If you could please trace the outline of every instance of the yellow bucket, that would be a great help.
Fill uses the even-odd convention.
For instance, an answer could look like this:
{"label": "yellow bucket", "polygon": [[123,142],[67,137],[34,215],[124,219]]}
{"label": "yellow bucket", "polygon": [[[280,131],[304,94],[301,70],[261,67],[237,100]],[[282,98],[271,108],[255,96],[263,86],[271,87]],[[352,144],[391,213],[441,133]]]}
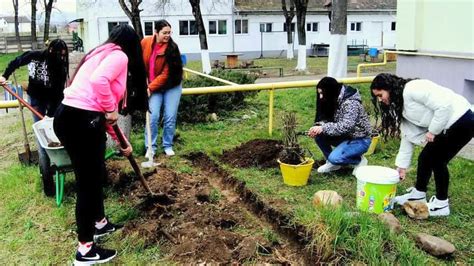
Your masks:
{"label": "yellow bucket", "polygon": [[374,153],[380,138],[380,135],[378,134],[373,136],[372,135],[371,142],[371,143],[366,153],[364,154],[366,155],[370,155]]}
{"label": "yellow bucket", "polygon": [[306,158],[306,163],[304,164],[294,165],[286,164],[278,160],[277,160],[280,165],[280,169],[283,177],[283,181],[286,185],[293,186],[302,186],[306,185],[310,175],[312,167],[314,163],[314,159],[310,158]]}

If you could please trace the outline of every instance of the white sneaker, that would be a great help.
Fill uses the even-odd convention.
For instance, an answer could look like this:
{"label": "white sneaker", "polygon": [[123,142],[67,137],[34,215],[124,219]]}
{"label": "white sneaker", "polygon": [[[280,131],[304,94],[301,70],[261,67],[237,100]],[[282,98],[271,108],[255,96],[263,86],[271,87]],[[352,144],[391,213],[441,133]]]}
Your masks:
{"label": "white sneaker", "polygon": [[355,166],[353,170],[352,175],[356,175],[357,170],[359,167],[368,165],[368,161],[365,156],[362,155],[361,157],[361,161],[356,165]]}
{"label": "white sneaker", "polygon": [[168,147],[164,149],[165,154],[168,156],[174,156],[175,154],[175,153],[172,148],[173,147]]}
{"label": "white sneaker", "polygon": [[403,194],[405,195],[396,196],[393,201],[398,204],[401,205],[408,201],[418,201],[427,203],[426,202],[426,192],[424,192],[418,191],[415,187],[411,187],[406,190],[406,191],[410,193]]}
{"label": "white sneaker", "polygon": [[429,202],[427,203],[429,211],[429,215],[432,216],[447,216],[450,214],[449,203],[449,199],[443,200],[439,200],[435,197],[437,196],[432,196]]}
{"label": "white sneaker", "polygon": [[328,173],[337,170],[338,170],[342,167],[339,165],[334,165],[328,161],[326,161],[326,163],[318,168],[317,171],[319,173]]}

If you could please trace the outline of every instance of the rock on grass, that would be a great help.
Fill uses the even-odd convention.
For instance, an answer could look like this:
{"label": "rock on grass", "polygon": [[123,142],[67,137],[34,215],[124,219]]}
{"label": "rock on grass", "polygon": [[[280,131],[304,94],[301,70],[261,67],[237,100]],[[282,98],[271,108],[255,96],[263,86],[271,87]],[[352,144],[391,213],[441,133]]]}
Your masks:
{"label": "rock on grass", "polygon": [[418,233],[416,236],[416,241],[419,247],[427,252],[432,255],[437,257],[450,255],[455,252],[456,249],[455,249],[454,245],[447,241],[441,238],[430,235],[423,233]]}

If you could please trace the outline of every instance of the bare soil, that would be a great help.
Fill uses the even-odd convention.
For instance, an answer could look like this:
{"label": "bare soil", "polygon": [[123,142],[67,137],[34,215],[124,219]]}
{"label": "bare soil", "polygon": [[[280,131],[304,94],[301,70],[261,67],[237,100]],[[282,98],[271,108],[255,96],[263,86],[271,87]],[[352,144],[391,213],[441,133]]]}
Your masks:
{"label": "bare soil", "polygon": [[[270,203],[268,207],[261,201],[257,201],[258,208],[247,203],[250,196],[255,204],[256,197],[248,191],[244,198],[240,192],[234,190],[236,182],[229,184],[230,179],[204,154],[193,154],[188,156],[194,165],[203,169],[190,174],[177,173],[164,167],[158,167],[156,172],[144,173],[152,191],[166,196],[155,198],[146,197],[145,191],[134,177],[123,174],[124,168],[129,168],[127,161],[108,161],[109,182],[129,200],[135,203],[141,214],[139,218],[125,225],[124,234],[137,234],[145,240],[147,246],[158,245],[167,258],[180,264],[199,263],[234,263],[306,264],[309,257],[303,249],[303,245],[293,239],[299,235],[283,234],[278,229],[284,224],[288,224],[288,217],[284,218]],[[271,223],[261,215],[263,209],[273,210]]]}
{"label": "bare soil", "polygon": [[252,167],[271,168],[278,167],[277,158],[278,160],[279,155],[283,148],[283,143],[280,141],[265,139],[256,139],[248,142],[244,143],[237,147],[231,150],[225,151],[223,153],[220,157],[220,161],[237,167]]}

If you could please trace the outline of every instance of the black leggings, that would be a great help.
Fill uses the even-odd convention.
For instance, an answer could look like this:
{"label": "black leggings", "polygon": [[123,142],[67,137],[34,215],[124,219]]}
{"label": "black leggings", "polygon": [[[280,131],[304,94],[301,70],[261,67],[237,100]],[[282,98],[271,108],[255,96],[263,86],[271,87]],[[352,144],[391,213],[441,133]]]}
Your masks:
{"label": "black leggings", "polygon": [[419,156],[418,161],[416,188],[417,190],[426,192],[428,183],[433,172],[435,180],[436,190],[436,198],[440,200],[444,200],[448,198],[449,175],[448,167],[447,166],[449,162],[474,136],[474,113],[470,110],[469,110],[459,119],[443,134],[437,135],[434,139],[434,141],[429,143],[424,147]]}
{"label": "black leggings", "polygon": [[93,236],[95,229],[95,222],[105,217],[104,210],[104,200],[102,187],[105,176],[105,147],[106,143],[105,128],[105,118],[103,113],[83,110],[63,105],[60,105],[55,115],[54,124],[54,130],[58,137],[70,156],[75,175],[77,196],[76,205],[76,217],[78,240],[82,242],[86,242],[93,241]]}

